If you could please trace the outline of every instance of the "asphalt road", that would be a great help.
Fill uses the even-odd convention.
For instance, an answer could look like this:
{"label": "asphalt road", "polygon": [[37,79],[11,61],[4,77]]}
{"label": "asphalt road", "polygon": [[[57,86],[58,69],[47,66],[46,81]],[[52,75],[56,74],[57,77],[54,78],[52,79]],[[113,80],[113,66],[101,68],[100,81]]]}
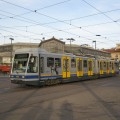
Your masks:
{"label": "asphalt road", "polygon": [[85,81],[72,83],[53,86],[41,88],[37,87],[20,86],[13,84],[11,84],[9,78],[5,77],[0,77],[0,120],[120,120],[120,76],[116,76],[118,77],[113,77],[94,80]]}

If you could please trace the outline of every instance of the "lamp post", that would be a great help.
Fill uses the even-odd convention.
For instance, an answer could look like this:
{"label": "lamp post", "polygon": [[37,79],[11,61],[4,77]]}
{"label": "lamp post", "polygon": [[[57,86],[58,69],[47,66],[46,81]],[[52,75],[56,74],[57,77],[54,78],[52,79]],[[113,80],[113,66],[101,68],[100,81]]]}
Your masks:
{"label": "lamp post", "polygon": [[95,36],[102,36],[98,34],[98,35]]}
{"label": "lamp post", "polygon": [[[93,41],[95,44],[95,50],[96,48],[96,41],[97,40]],[[96,36],[100,37],[102,35],[97,34]]]}
{"label": "lamp post", "polygon": [[13,47],[12,42],[14,39],[13,38],[9,38],[11,41],[11,56],[10,59],[11,57],[10,61],[12,65],[12,55]]}
{"label": "lamp post", "polygon": [[96,48],[96,41],[93,41],[94,44],[95,42],[95,50]]}
{"label": "lamp post", "polygon": [[71,42],[75,41],[75,39],[71,38],[66,39],[70,41],[70,49],[72,53],[72,51]]}

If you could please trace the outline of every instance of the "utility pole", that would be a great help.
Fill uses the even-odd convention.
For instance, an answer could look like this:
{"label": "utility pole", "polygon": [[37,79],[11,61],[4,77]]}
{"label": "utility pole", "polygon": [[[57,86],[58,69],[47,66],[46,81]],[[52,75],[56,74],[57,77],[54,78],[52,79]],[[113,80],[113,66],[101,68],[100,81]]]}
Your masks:
{"label": "utility pole", "polygon": [[96,48],[96,40],[92,42],[95,43],[95,50]]}
{"label": "utility pole", "polygon": [[12,42],[14,39],[13,38],[9,38],[11,41],[11,58],[10,56],[11,59],[10,60],[12,66],[12,55],[13,47]]}
{"label": "utility pole", "polygon": [[[95,44],[95,50],[96,48],[96,41],[97,40],[93,41]],[[100,37],[102,35],[97,34],[96,36]]]}
{"label": "utility pole", "polygon": [[72,38],[70,38],[66,39],[70,41],[70,51],[73,52],[72,50],[71,43],[72,42],[76,40]]}

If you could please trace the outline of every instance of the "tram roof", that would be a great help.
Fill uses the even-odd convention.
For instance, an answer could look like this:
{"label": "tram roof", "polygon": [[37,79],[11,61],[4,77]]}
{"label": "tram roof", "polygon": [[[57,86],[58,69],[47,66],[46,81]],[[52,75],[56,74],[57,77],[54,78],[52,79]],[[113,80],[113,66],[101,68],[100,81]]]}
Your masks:
{"label": "tram roof", "polygon": [[[38,48],[21,48],[23,49],[18,49],[14,52],[17,53],[27,53],[25,52],[31,53],[29,52],[36,53],[42,53],[54,55],[66,56],[77,57],[86,58],[90,58],[87,56],[76,55],[72,53],[53,53],[49,52],[44,49]],[[92,56],[91,57],[92,59],[96,59]]]}

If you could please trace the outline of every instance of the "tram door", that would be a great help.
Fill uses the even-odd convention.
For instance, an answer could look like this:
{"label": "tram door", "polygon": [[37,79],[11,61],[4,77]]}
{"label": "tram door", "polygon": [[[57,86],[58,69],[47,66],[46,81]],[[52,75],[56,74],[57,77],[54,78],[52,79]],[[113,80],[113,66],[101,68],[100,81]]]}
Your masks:
{"label": "tram door", "polygon": [[103,74],[103,61],[100,61],[100,74]]}
{"label": "tram door", "polygon": [[83,60],[80,58],[75,59],[77,60],[77,67],[76,65],[77,69],[77,75],[78,77],[83,76]]}
{"label": "tram door", "polygon": [[92,65],[93,62],[90,58],[88,61],[88,75],[93,75],[93,63]]}
{"label": "tram door", "polygon": [[112,62],[112,73],[116,72],[114,70],[114,62]]}
{"label": "tram door", "polygon": [[62,77],[65,78],[69,78],[70,76],[70,57],[66,56],[63,56],[62,59]]}
{"label": "tram door", "polygon": [[109,75],[110,70],[109,72],[109,67],[110,65],[108,61],[107,62],[107,72]]}

